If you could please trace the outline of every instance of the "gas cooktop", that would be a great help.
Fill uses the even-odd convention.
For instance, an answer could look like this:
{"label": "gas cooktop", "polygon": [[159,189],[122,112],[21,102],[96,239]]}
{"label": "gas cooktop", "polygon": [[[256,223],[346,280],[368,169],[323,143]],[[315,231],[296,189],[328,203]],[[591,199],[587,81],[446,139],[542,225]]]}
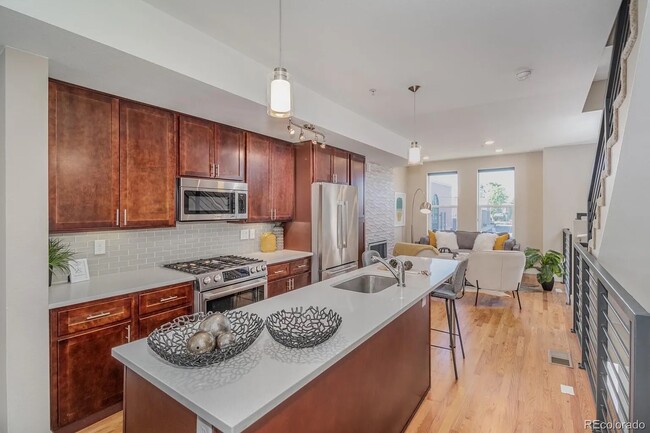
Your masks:
{"label": "gas cooktop", "polygon": [[202,291],[229,285],[254,278],[258,278],[267,277],[266,264],[263,260],[231,255],[174,263],[165,265],[164,267],[196,275],[199,288]]}

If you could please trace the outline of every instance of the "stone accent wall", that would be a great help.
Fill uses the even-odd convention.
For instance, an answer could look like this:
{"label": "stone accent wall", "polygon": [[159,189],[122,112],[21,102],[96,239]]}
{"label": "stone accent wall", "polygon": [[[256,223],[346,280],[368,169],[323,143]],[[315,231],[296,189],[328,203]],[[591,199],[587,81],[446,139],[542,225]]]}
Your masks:
{"label": "stone accent wall", "polygon": [[[227,254],[244,254],[259,251],[259,241],[261,233],[272,230],[273,224],[237,224],[222,222],[210,223],[177,223],[176,228],[160,229],[130,230],[78,233],[53,236],[61,239],[70,245],[73,250],[77,252],[76,258],[87,258],[91,276],[103,275],[156,267],[168,263]],[[106,240],[106,254],[94,255],[94,240]],[[255,240],[240,240],[240,231],[244,229],[255,229]]]}
{"label": "stone accent wall", "polygon": [[393,212],[395,188],[393,174],[393,170],[378,164],[366,162],[366,176],[365,180],[366,184],[366,247],[368,243],[386,240],[388,244],[388,254],[391,256],[395,242],[394,212]]}

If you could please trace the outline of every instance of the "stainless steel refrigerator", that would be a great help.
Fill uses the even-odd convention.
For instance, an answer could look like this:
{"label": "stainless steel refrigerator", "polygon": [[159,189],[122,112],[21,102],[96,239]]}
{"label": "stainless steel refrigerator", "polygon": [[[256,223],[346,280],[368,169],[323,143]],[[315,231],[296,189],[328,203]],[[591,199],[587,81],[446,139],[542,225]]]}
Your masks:
{"label": "stainless steel refrigerator", "polygon": [[314,255],[312,259],[312,281],[314,282],[328,279],[358,268],[358,204],[357,187],[327,183],[312,183],[312,251]]}

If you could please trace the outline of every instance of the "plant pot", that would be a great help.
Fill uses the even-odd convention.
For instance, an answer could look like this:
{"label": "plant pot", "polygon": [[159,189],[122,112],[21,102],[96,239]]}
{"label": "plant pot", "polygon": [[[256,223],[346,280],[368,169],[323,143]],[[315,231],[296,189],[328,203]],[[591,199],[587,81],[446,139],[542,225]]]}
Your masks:
{"label": "plant pot", "polygon": [[540,282],[544,291],[552,291],[552,290],[554,286],[554,280],[550,280],[552,281],[544,282]]}

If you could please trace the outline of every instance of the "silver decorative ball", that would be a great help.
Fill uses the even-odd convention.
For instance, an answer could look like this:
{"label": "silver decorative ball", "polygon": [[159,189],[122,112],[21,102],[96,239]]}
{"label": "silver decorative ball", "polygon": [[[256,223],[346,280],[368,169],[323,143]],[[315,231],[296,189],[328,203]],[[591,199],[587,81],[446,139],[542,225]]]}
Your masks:
{"label": "silver decorative ball", "polygon": [[188,340],[187,344],[187,348],[190,353],[197,354],[202,354],[210,352],[214,350],[216,345],[216,339],[211,333],[203,331],[198,331]]}
{"label": "silver decorative ball", "polygon": [[223,349],[234,344],[236,341],[236,337],[232,332],[228,331],[221,334],[217,337],[217,346],[219,349]]}
{"label": "silver decorative ball", "polygon": [[199,326],[199,330],[211,333],[216,339],[220,334],[230,331],[230,323],[227,317],[221,313],[218,312],[211,315],[202,321]]}

